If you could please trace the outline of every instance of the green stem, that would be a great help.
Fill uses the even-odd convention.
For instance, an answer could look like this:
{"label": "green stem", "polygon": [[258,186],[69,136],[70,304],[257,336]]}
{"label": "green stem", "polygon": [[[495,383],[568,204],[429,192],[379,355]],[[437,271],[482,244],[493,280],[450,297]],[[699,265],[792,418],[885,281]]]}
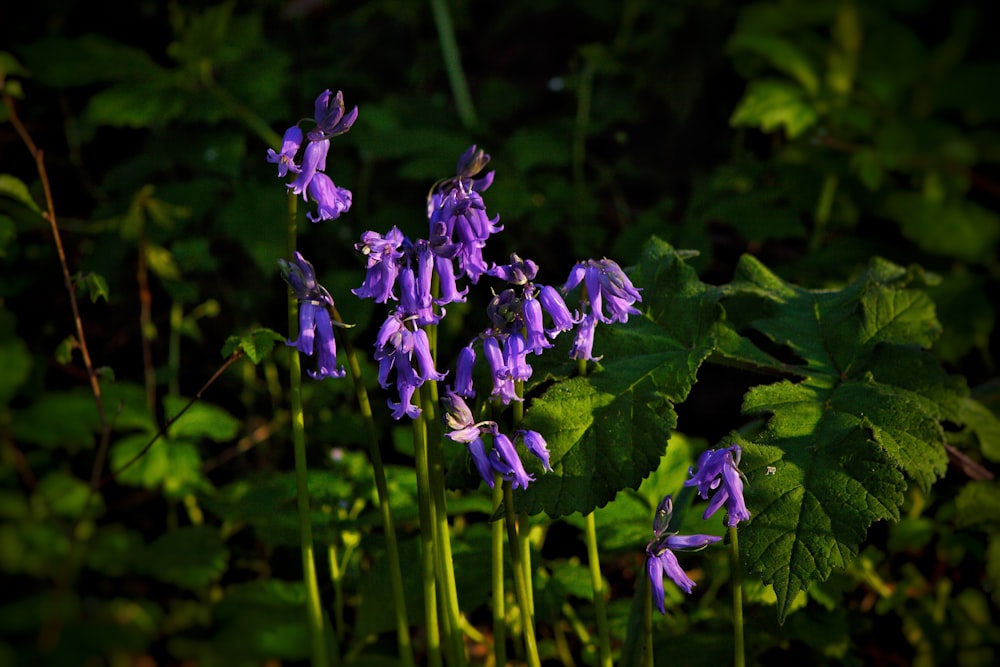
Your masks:
{"label": "green stem", "polygon": [[[299,353],[292,351],[289,364],[291,415],[301,553],[304,583],[306,590],[307,624],[309,632],[310,652],[313,667],[328,667],[327,648],[315,563],[308,488],[307,458],[305,445],[304,418],[301,390],[301,362]],[[297,196],[288,194],[287,234],[288,256],[293,256],[296,249],[297,213]],[[288,325],[290,340],[298,337],[298,303],[293,293],[289,290],[288,305]]]}
{"label": "green stem", "polygon": [[741,573],[742,565],[739,551],[737,527],[729,527],[731,558],[731,572],[733,592],[734,642],[734,667],[745,667],[745,652],[742,597],[742,578]]}
{"label": "green stem", "polygon": [[458,113],[465,129],[473,129],[477,124],[476,112],[471,97],[462,65],[453,25],[446,0],[430,0],[431,7],[442,51],[444,63],[455,100]]}
{"label": "green stem", "polygon": [[338,642],[343,642],[345,635],[344,602],[343,591],[343,571],[338,560],[338,551],[336,545],[331,543],[328,549],[328,553],[330,576],[334,591],[334,631]]}
{"label": "green stem", "polygon": [[[357,354],[348,337],[344,336],[344,349],[348,368],[352,378],[359,408],[365,427],[383,526],[396,616],[397,636],[400,660],[403,667],[413,667],[414,661],[398,545],[390,503],[385,472],[372,410]],[[333,315],[337,322],[343,323],[341,316],[334,306]]]}
{"label": "green stem", "polygon": [[[495,665],[507,665],[506,646],[506,625],[503,546],[504,521],[496,520],[491,523],[492,553],[492,578],[494,651]],[[494,516],[503,503],[503,484],[499,473],[494,473],[494,484],[492,498],[492,504]]]}
{"label": "green stem", "polygon": [[652,590],[648,576],[641,576],[642,583],[643,609],[644,641],[644,656],[643,667],[654,667],[653,655],[652,614],[653,607],[652,602]]}
{"label": "green stem", "polygon": [[442,660],[437,608],[435,546],[434,534],[435,530],[434,509],[430,490],[429,467],[424,414],[412,420],[416,476],[417,480],[421,541],[421,559],[428,660],[430,667],[441,667]]}
{"label": "green stem", "polygon": [[514,509],[514,503],[511,482],[503,481],[503,489],[505,512],[505,519],[515,584],[515,591],[521,612],[526,659],[529,667],[540,667],[540,662],[534,629],[534,616],[530,612],[531,605],[529,601],[528,586],[525,576],[521,551],[521,544],[518,538],[517,519]]}
{"label": "green stem", "polygon": [[420,388],[422,411],[429,433],[427,444],[429,468],[429,480],[435,512],[435,540],[439,582],[443,599],[446,633],[452,665],[466,665],[466,660],[462,629],[463,623],[458,599],[445,494],[444,457],[439,422],[436,415],[437,395],[437,387],[435,381],[430,381]]}
{"label": "green stem", "polygon": [[600,567],[595,518],[592,511],[585,516],[585,536],[593,593],[599,641],[600,657],[600,664],[604,667],[611,667],[612,661],[604,582]]}
{"label": "green stem", "polygon": [[836,173],[828,172],[824,179],[814,215],[814,226],[810,242],[810,249],[815,250],[820,247],[831,215],[833,204],[839,182],[839,178]]}

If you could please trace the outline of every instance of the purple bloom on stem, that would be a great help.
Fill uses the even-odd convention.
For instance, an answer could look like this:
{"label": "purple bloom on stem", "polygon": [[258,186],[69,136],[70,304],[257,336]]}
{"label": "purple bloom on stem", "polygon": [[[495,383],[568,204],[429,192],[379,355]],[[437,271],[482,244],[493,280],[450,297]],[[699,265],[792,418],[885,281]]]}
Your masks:
{"label": "purple bloom on stem", "polygon": [[506,405],[513,400],[518,401],[522,400],[517,396],[511,373],[505,362],[504,355],[497,337],[490,335],[483,338],[484,353],[491,369],[493,380],[493,388],[491,395],[499,399]]}
{"label": "purple bloom on stem", "polygon": [[398,420],[405,415],[414,418],[420,414],[420,407],[411,404],[411,400],[417,388],[428,380],[443,380],[445,376],[436,371],[430,349],[429,340],[425,331],[419,328],[412,331],[406,325],[404,313],[398,308],[383,324],[376,338],[374,359],[379,362],[378,381],[383,388],[387,388],[389,383],[389,374],[394,368],[396,373],[396,384],[400,399],[398,403],[389,401],[389,405],[393,408],[392,416]]}
{"label": "purple bloom on stem", "polygon": [[548,450],[546,442],[540,433],[530,430],[519,430],[517,433],[522,439],[528,451],[537,457],[541,462],[545,471],[552,471],[550,463],[550,454]]}
{"label": "purple bloom on stem", "polygon": [[307,189],[317,172],[325,171],[326,160],[330,144],[328,139],[319,141],[311,141],[306,147],[301,168],[297,176],[287,187],[296,195],[301,194],[305,200]]}
{"label": "purple bloom on stem", "polygon": [[361,298],[370,298],[379,303],[385,303],[396,297],[393,291],[399,272],[399,263],[403,256],[399,249],[405,240],[399,228],[393,227],[384,237],[373,231],[363,232],[360,242],[355,244],[355,250],[365,258],[367,271],[363,283],[360,287],[352,289],[352,293]]}
{"label": "purple bloom on stem", "polygon": [[455,381],[454,392],[466,398],[474,398],[476,394],[474,387],[472,375],[473,370],[476,359],[476,354],[471,343],[460,350],[456,364]]}
{"label": "purple bloom on stem", "polygon": [[350,112],[345,113],[345,107],[342,92],[338,91],[336,95],[332,95],[330,90],[324,90],[316,99],[314,105],[314,118],[316,122],[316,128],[308,133],[309,139],[315,141],[329,138],[347,132],[358,117],[358,108],[354,107]]}
{"label": "purple bloom on stem", "polygon": [[597,361],[603,357],[593,357],[592,352],[595,331],[597,320],[593,313],[588,313],[580,322],[577,329],[573,344],[570,351],[569,356],[574,359],[583,359]]}
{"label": "purple bloom on stem", "polygon": [[307,214],[307,218],[314,223],[329,219],[335,219],[348,210],[352,203],[352,194],[349,190],[337,186],[325,173],[317,172],[310,181],[308,187],[308,192],[312,200],[318,204],[317,214],[315,217],[311,212]]}
{"label": "purple bloom on stem", "polygon": [[494,447],[491,459],[492,466],[506,479],[511,481],[514,489],[526,487],[535,478],[526,472],[513,443],[508,437],[494,428],[493,437]]}
{"label": "purple bloom on stem", "polygon": [[506,368],[512,380],[523,381],[530,379],[533,371],[532,367],[527,363],[527,349],[524,337],[518,333],[513,333],[508,335],[504,343],[504,359]]}
{"label": "purple bloom on stem", "polygon": [[[603,323],[627,322],[629,315],[640,314],[639,310],[632,305],[636,302],[641,302],[641,295],[616,262],[606,258],[599,261],[591,260],[574,265],[563,291],[569,291],[584,282],[587,292],[587,298],[591,305],[591,311]],[[608,315],[604,313],[606,306]]]}
{"label": "purple bloom on stem", "polygon": [[281,150],[279,154],[272,149],[267,149],[267,160],[269,163],[278,164],[278,178],[284,178],[289,171],[296,173],[300,172],[300,167],[296,165],[294,160],[303,140],[303,132],[296,124],[287,129],[283,137]]}
{"label": "purple bloom on stem", "polygon": [[299,337],[294,341],[287,341],[286,344],[297,348],[300,353],[311,355],[318,347],[318,370],[308,372],[315,380],[327,377],[342,378],[347,372],[336,364],[336,344],[329,309],[335,304],[328,291],[316,281],[314,268],[299,252],[295,252],[292,262],[282,259],[277,260],[282,274],[299,303]]}
{"label": "purple bloom on stem", "polygon": [[647,564],[647,573],[650,579],[654,603],[661,614],[665,614],[663,576],[667,576],[681,589],[690,594],[696,584],[681,567],[674,552],[676,550],[696,550],[720,541],[722,537],[702,534],[683,536],[668,532],[672,511],[672,498],[668,495],[659,503],[653,522],[654,537],[646,546]]}
{"label": "purple bloom on stem", "polygon": [[744,503],[742,473],[738,468],[742,452],[740,445],[732,445],[731,447],[715,450],[707,450],[700,455],[697,463],[698,472],[688,469],[692,477],[684,482],[685,487],[696,486],[702,499],[708,499],[710,491],[716,491],[703,515],[703,519],[708,519],[725,503],[727,510],[726,526],[734,527],[741,521],[749,520],[751,514]]}
{"label": "purple bloom on stem", "polygon": [[476,437],[474,440],[468,443],[468,449],[472,457],[474,463],[482,479],[487,483],[490,488],[494,488],[493,467],[490,460],[490,456],[486,452],[484,443],[481,437]]}
{"label": "purple bloom on stem", "polygon": [[522,303],[522,313],[525,325],[527,347],[536,355],[541,354],[544,349],[554,346],[548,339],[543,324],[543,309],[539,300],[528,296]]}
{"label": "purple bloom on stem", "polygon": [[552,339],[559,333],[573,328],[577,322],[570,313],[562,297],[555,288],[548,285],[544,285],[539,288],[537,296],[538,300],[553,321],[553,327],[545,331]]}

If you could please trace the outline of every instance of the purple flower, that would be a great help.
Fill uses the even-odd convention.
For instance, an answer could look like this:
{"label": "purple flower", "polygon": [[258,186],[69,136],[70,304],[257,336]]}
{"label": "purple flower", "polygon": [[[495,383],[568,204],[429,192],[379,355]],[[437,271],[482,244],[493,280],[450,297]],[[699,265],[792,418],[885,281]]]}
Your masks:
{"label": "purple flower", "polygon": [[496,336],[488,335],[483,338],[484,354],[490,366],[493,379],[493,388],[490,396],[498,398],[506,405],[513,401],[523,400],[517,396],[512,373],[506,362],[504,354],[501,348],[501,343]]}
{"label": "purple flower", "polygon": [[335,95],[331,95],[331,90],[324,90],[316,99],[314,105],[314,118],[317,126],[308,134],[309,140],[316,141],[330,138],[337,135],[345,133],[351,128],[358,116],[358,108],[354,107],[350,112],[345,113],[345,107],[342,92],[338,91]]}
{"label": "purple flower", "polygon": [[[575,264],[563,289],[569,291],[583,282],[587,291],[586,296],[590,303],[592,312],[602,323],[627,322],[629,315],[641,313],[633,304],[642,301],[640,292],[633,285],[616,262],[606,258],[599,261],[589,260]],[[606,306],[608,314],[604,312]]]}
{"label": "purple flower", "polygon": [[337,351],[329,308],[335,304],[328,291],[316,281],[314,267],[297,251],[292,262],[279,258],[278,263],[283,277],[288,284],[299,303],[299,337],[294,341],[286,341],[287,345],[296,347],[299,352],[311,356],[317,348],[317,370],[308,372],[315,380],[329,377],[340,378],[345,376],[346,372],[343,367],[337,367]]}
{"label": "purple flower", "polygon": [[393,291],[398,275],[403,254],[400,249],[405,239],[398,227],[394,227],[384,236],[372,231],[363,232],[360,243],[355,243],[355,250],[365,258],[367,272],[362,285],[358,288],[352,289],[352,293],[361,298],[370,298],[379,303],[385,303],[396,297]]}
{"label": "purple flower", "polygon": [[297,177],[287,186],[295,195],[301,194],[305,200],[308,186],[318,171],[324,171],[330,144],[329,140],[310,141],[305,149],[302,165]]}
{"label": "purple flower", "polygon": [[287,129],[283,137],[281,150],[279,154],[270,148],[267,151],[267,160],[269,163],[278,164],[278,178],[284,178],[289,171],[296,173],[300,172],[300,167],[296,165],[294,160],[302,142],[303,138],[303,132],[296,124]]}
{"label": "purple flower", "polygon": [[552,339],[560,332],[572,329],[578,321],[570,313],[563,298],[555,288],[547,285],[539,286],[537,297],[544,309],[549,315],[553,322],[553,327],[545,331]]}
{"label": "purple flower", "polygon": [[476,359],[476,354],[471,342],[469,345],[464,347],[460,350],[456,364],[455,379],[455,384],[453,391],[457,394],[466,398],[474,398],[476,394],[474,387],[472,375],[473,370]]}
{"label": "purple flower", "polygon": [[494,447],[490,455],[490,462],[494,469],[498,471],[505,480],[511,481],[514,489],[527,487],[530,482],[534,480],[533,476],[527,473],[513,443],[509,438],[494,427],[493,436]]}
{"label": "purple flower", "polygon": [[740,445],[733,445],[727,448],[707,450],[700,455],[697,463],[698,472],[688,469],[692,477],[684,482],[685,487],[696,486],[702,499],[708,499],[710,491],[716,491],[703,515],[703,519],[708,519],[725,503],[727,511],[726,526],[734,527],[741,521],[749,520],[750,516],[743,497],[743,488],[742,473],[738,468],[742,452]]}
{"label": "purple flower", "polygon": [[352,203],[352,194],[349,190],[336,186],[332,180],[324,173],[317,172],[308,184],[308,192],[312,200],[318,204],[317,214],[315,218],[311,212],[307,214],[307,218],[314,223],[324,220],[337,218],[349,209]]}
{"label": "purple flower", "polygon": [[672,498],[667,494],[659,504],[653,522],[654,537],[646,546],[647,563],[647,572],[651,582],[654,602],[661,614],[665,614],[663,576],[667,576],[681,589],[690,594],[696,584],[681,567],[675,554],[674,550],[696,550],[721,540],[721,537],[701,534],[682,536],[668,532],[672,511]]}
{"label": "purple flower", "polygon": [[396,374],[396,385],[400,400],[397,404],[390,399],[388,403],[393,410],[392,417],[398,420],[405,416],[416,418],[420,413],[420,408],[412,403],[412,398],[418,388],[428,380],[442,381],[446,375],[436,372],[426,332],[419,328],[412,330],[407,326],[405,315],[398,308],[383,324],[376,338],[374,360],[379,362],[378,380],[383,389],[389,386],[389,373],[394,369]]}
{"label": "purple flower", "polygon": [[528,430],[520,430],[516,433],[521,437],[524,444],[528,451],[537,457],[541,462],[545,471],[552,471],[550,463],[550,454],[548,450],[546,442],[539,432]]}
{"label": "purple flower", "polygon": [[583,317],[578,326],[572,347],[570,351],[569,356],[574,359],[583,359],[597,361],[603,357],[593,357],[592,351],[594,340],[594,336],[597,320],[594,314],[590,313]]}

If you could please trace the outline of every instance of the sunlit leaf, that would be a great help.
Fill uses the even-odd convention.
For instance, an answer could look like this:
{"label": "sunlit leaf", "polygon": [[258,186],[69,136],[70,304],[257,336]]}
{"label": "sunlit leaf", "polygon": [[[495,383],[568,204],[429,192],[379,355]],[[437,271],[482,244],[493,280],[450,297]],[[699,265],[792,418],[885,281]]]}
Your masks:
{"label": "sunlit leaf", "polygon": [[803,95],[802,90],[793,84],[784,81],[765,79],[755,79],[749,83],[746,92],[734,111],[730,119],[730,125],[757,128],[765,132],[772,132],[783,127],[789,138],[796,138],[817,122],[818,116],[815,108]]}

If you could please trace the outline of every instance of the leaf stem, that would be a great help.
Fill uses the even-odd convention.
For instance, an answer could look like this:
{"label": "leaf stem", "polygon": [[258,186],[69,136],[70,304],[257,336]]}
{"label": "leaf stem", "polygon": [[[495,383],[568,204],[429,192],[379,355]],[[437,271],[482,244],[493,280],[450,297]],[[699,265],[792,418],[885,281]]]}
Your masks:
{"label": "leaf stem", "polygon": [[[492,568],[492,601],[494,648],[494,664],[498,665],[507,665],[506,646],[506,621],[504,579],[504,556],[503,549],[504,521],[495,519],[491,524]],[[503,503],[503,483],[499,473],[494,473],[494,481],[492,497],[492,504],[494,517]]]}

